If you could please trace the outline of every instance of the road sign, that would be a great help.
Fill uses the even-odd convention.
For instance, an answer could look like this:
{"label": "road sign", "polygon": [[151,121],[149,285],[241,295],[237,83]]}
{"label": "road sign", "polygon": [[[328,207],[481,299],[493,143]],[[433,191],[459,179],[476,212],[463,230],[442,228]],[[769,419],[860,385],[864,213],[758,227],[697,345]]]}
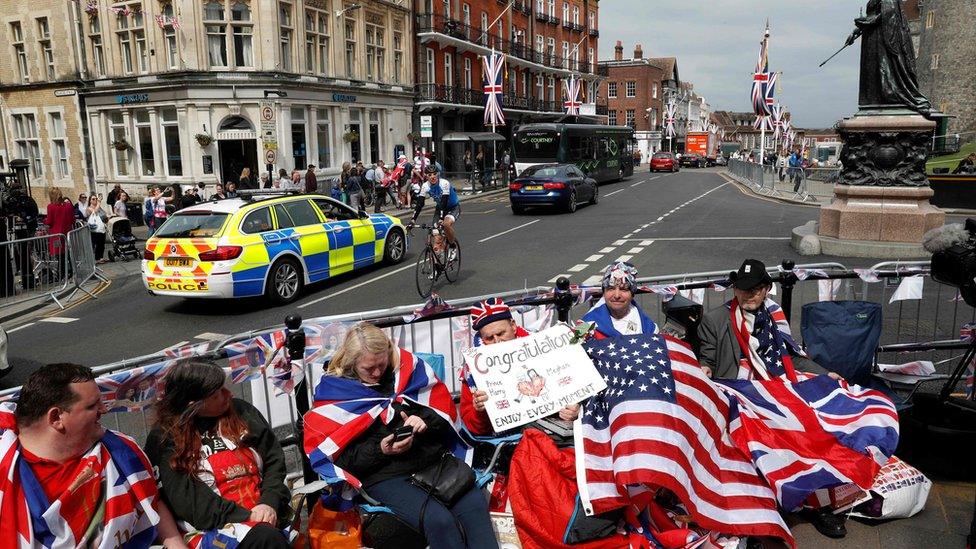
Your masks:
{"label": "road sign", "polygon": [[277,145],[277,137],[276,110],[274,105],[268,101],[261,104],[260,112],[261,124],[261,135],[267,163],[273,164],[276,157]]}
{"label": "road sign", "polygon": [[273,166],[276,162],[277,157],[277,153],[275,149],[265,149],[265,163]]}
{"label": "road sign", "polygon": [[420,118],[420,127],[421,137],[425,137],[429,138],[432,137],[432,116],[428,115],[422,115]]}

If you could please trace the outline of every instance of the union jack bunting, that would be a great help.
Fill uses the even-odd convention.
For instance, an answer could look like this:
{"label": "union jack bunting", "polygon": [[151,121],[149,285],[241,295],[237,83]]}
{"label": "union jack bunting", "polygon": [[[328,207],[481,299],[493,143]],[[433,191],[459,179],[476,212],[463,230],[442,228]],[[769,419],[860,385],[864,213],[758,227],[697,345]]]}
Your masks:
{"label": "union jack bunting", "polygon": [[490,55],[482,56],[483,72],[483,81],[485,98],[484,125],[505,125],[505,119],[502,107],[503,91],[504,55],[493,51]]}
{"label": "union jack bunting", "polygon": [[289,361],[282,351],[285,341],[285,330],[280,330],[261,335],[245,341],[232,343],[225,348],[231,372],[231,380],[234,384],[259,378],[264,372],[267,366],[271,366],[273,371],[285,368],[278,366],[277,361]]}
{"label": "union jack bunting", "polygon": [[564,105],[567,115],[579,115],[581,106],[580,95],[582,90],[581,81],[573,75],[567,80],[563,79],[563,85],[566,98]]}
{"label": "union jack bunting", "polygon": [[162,388],[164,378],[175,363],[170,361],[141,367],[97,378],[96,382],[108,412],[133,412],[142,410],[154,404],[156,400],[156,396]]}
{"label": "union jack bunting", "polygon": [[306,342],[304,359],[307,364],[322,363],[331,359],[332,355],[337,351],[346,333],[354,323],[348,322],[331,322],[327,324],[320,324],[312,322],[305,322],[302,326],[306,335]]}
{"label": "union jack bunting", "polygon": [[675,123],[676,121],[676,105],[673,99],[665,106],[665,136],[669,138],[674,137],[676,133]]}
{"label": "union jack bunting", "polygon": [[[323,504],[332,509],[346,510],[352,507],[352,500],[361,484],[354,476],[335,465],[334,461],[341,452],[377,420],[389,424],[397,413],[393,404],[407,400],[430,408],[451,425],[455,425],[456,411],[449,389],[436,376],[431,368],[414,354],[400,348],[400,366],[394,373],[394,395],[386,397],[355,380],[329,375],[323,376],[314,392],[314,408],[304,415],[304,447],[313,468],[332,488],[323,495]],[[470,463],[471,450],[453,430],[447,446],[455,456]]]}
{"label": "union jack bunting", "polygon": [[758,116],[770,116],[769,106],[766,100],[768,96],[767,88],[770,83],[770,75],[768,63],[768,44],[770,33],[769,28],[767,24],[761,46],[759,57],[754,74],[752,88],[752,102],[754,113]]}
{"label": "union jack bunting", "polygon": [[754,128],[758,130],[764,130],[771,131],[772,127],[771,116],[757,116],[757,117],[753,125]]}
{"label": "union jack bunting", "polygon": [[779,139],[784,130],[784,119],[786,112],[785,108],[781,104],[777,103],[772,107],[772,122],[774,133],[774,139]]}

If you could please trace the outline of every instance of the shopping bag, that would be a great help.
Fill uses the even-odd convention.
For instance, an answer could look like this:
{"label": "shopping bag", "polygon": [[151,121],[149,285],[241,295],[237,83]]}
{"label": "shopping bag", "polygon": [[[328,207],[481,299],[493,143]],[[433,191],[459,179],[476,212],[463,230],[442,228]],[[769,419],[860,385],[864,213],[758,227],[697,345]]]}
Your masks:
{"label": "shopping bag", "polygon": [[355,509],[343,512],[337,512],[326,509],[317,501],[309,518],[309,524],[306,536],[306,544],[300,546],[312,549],[359,549],[361,545],[362,524],[358,513]]}
{"label": "shopping bag", "polygon": [[924,509],[932,483],[923,473],[893,455],[879,472],[870,490],[871,499],[856,506],[851,514],[859,517],[875,519],[909,518]]}

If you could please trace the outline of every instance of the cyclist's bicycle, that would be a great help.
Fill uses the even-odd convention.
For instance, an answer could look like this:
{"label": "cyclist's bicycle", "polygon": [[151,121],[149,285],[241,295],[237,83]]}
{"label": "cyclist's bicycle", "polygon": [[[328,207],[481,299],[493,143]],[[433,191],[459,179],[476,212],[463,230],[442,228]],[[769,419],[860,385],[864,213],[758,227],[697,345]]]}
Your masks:
{"label": "cyclist's bicycle", "polygon": [[454,246],[449,246],[444,235],[442,223],[438,222],[434,224],[422,224],[417,226],[427,231],[425,247],[418,256],[416,267],[416,278],[417,290],[422,298],[427,298],[431,295],[434,285],[442,275],[450,282],[457,281],[460,271],[461,256],[459,242],[456,241]]}

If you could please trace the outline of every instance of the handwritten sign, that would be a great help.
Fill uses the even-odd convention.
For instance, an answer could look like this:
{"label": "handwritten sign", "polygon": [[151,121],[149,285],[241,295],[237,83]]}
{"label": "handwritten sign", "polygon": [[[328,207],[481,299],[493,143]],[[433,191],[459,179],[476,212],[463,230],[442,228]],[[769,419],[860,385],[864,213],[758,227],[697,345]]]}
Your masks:
{"label": "handwritten sign", "polygon": [[474,378],[476,386],[489,394],[486,410],[496,432],[527,424],[558,412],[562,408],[582,401],[606,388],[606,384],[580,344],[572,344],[573,332],[566,324],[559,324],[530,336],[496,344],[471,348],[464,351],[465,361]]}

